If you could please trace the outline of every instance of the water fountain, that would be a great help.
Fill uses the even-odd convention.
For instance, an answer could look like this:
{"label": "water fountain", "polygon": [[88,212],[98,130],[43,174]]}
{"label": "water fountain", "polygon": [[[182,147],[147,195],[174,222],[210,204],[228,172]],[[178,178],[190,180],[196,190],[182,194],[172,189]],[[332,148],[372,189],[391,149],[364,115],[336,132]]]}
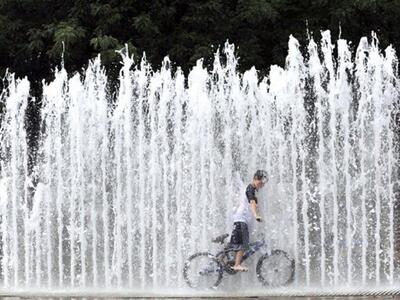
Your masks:
{"label": "water fountain", "polygon": [[[109,290],[134,289],[151,291],[184,288],[182,271],[184,259],[194,251],[209,249],[211,238],[231,230],[231,215],[238,199],[238,181],[249,181],[254,170],[261,168],[270,171],[270,182],[261,195],[261,210],[265,220],[253,234],[264,233],[269,245],[287,250],[295,258],[297,271],[293,288],[334,289],[345,287],[395,286],[400,278],[399,255],[396,249],[396,228],[400,223],[394,216],[399,208],[399,150],[398,121],[399,111],[398,63],[394,49],[389,47],[382,53],[374,34],[370,42],[363,37],[354,54],[344,39],[332,45],[330,33],[325,31],[319,45],[310,38],[307,53],[303,57],[297,40],[291,36],[285,68],[272,66],[268,76],[260,79],[255,68],[239,74],[233,45],[226,44],[221,55],[217,51],[212,70],[208,72],[200,59],[186,78],[179,68],[173,74],[168,58],[164,59],[161,70],[153,71],[144,57],[138,65],[123,51],[118,91],[114,103],[107,92],[107,77],[98,57],[92,61],[83,75],[68,75],[64,69],[56,70],[54,80],[43,85],[40,131],[34,165],[28,169],[28,147],[24,122],[29,93],[29,81],[9,75],[0,99],[3,106],[1,117],[0,230],[1,252],[0,286],[4,289],[100,289]],[[223,289],[230,290],[234,284],[248,290],[257,284],[250,272],[228,281]]]}

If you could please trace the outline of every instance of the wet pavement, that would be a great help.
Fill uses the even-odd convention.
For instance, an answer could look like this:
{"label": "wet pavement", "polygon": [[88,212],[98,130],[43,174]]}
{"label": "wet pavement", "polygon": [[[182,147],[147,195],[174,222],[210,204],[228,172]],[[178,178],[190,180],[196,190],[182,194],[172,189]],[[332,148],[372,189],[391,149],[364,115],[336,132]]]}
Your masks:
{"label": "wet pavement", "polygon": [[296,296],[294,297],[289,297],[285,296],[279,297],[236,297],[232,296],[226,297],[189,297],[191,298],[183,297],[159,297],[155,298],[151,297],[140,298],[134,297],[121,297],[115,298],[111,297],[45,297],[1,297],[2,300],[26,300],[30,299],[35,300],[95,300],[124,300],[131,299],[138,300],[142,299],[151,300],[181,299],[196,300],[210,299],[215,300],[221,300],[232,299],[239,300],[252,299],[275,300],[372,300],[370,299],[379,300],[400,300],[400,295],[395,295],[391,296],[367,296],[329,297],[321,296],[305,297],[307,296],[301,297]]}

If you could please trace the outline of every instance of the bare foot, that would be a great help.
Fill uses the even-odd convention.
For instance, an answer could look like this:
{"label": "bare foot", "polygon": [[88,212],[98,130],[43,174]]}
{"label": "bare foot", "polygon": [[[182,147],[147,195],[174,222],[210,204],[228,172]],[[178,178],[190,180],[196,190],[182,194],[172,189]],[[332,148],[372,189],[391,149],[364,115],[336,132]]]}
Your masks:
{"label": "bare foot", "polygon": [[243,272],[247,272],[248,270],[248,268],[244,266],[240,265],[236,266],[234,266],[231,268],[235,271]]}

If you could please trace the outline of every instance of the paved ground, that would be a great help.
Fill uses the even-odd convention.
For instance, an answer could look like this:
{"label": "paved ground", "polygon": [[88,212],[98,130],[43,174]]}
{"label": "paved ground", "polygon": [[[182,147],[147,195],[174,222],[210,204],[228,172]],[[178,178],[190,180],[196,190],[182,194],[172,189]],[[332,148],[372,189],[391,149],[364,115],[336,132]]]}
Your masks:
{"label": "paved ground", "polygon": [[255,299],[270,300],[373,300],[400,300],[400,295],[398,296],[362,296],[340,297],[260,297],[238,298],[227,297],[223,298],[97,298],[87,297],[83,298],[79,297],[20,297],[3,297],[0,299],[9,300],[26,300],[30,299],[35,300],[48,300],[52,299],[56,300],[120,300],[126,300],[130,299],[135,300],[143,299],[148,300],[159,300],[171,299],[200,300],[208,299],[215,300],[224,300],[228,299],[241,300]]}

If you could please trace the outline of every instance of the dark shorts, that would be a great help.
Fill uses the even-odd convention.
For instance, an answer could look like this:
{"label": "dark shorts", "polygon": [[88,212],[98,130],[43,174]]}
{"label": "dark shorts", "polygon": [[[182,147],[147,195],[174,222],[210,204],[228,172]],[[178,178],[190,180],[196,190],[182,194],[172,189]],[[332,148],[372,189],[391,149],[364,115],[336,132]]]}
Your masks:
{"label": "dark shorts", "polygon": [[236,251],[242,250],[246,250],[248,249],[249,241],[249,233],[247,224],[243,222],[235,222],[234,225],[233,232],[232,232],[229,246],[235,250]]}

